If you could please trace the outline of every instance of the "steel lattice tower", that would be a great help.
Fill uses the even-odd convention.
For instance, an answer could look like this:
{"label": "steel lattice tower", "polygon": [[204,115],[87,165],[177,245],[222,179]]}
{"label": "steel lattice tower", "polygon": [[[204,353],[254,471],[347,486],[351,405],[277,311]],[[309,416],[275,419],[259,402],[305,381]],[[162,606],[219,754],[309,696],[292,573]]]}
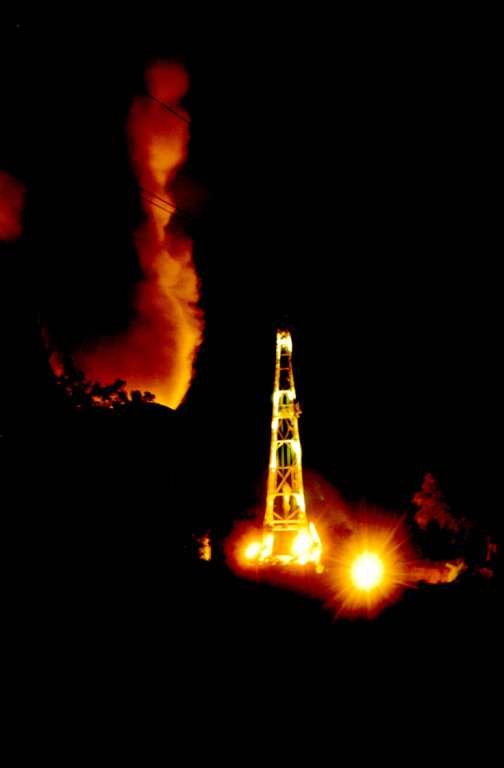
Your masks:
{"label": "steel lattice tower", "polygon": [[263,527],[263,545],[260,560],[270,562],[293,562],[304,565],[308,562],[319,563],[321,551],[320,541],[313,524],[308,522],[305,506],[302,473],[301,448],[299,435],[298,420],[301,410],[296,398],[292,362],[292,339],[289,331],[278,331],[276,339],[276,356],[271,433],[271,442],[266,505]]}

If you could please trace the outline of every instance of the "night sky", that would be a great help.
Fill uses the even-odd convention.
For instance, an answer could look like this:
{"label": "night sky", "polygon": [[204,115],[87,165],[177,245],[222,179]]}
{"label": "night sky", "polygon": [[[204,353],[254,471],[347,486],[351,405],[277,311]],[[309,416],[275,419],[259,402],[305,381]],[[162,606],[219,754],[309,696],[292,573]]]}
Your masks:
{"label": "night sky", "polygon": [[[151,680],[174,685],[164,657],[173,641],[182,667],[200,659],[177,691],[178,702],[193,707],[193,692],[206,684],[210,702],[224,679],[236,696],[233,670],[262,672],[268,639],[296,635],[316,663],[319,683],[331,668],[341,694],[355,708],[359,704],[351,686],[369,672],[395,710],[436,705],[423,679],[438,687],[438,709],[446,715],[446,692],[472,680],[473,701],[487,702],[489,688],[473,681],[489,677],[492,594],[456,591],[457,584],[415,591],[369,629],[340,622],[337,651],[348,670],[332,661],[337,628],[316,603],[244,582],[239,588],[226,571],[176,572],[165,553],[211,529],[216,554],[235,521],[264,508],[277,328],[291,329],[305,482],[328,481],[346,503],[412,515],[411,499],[428,471],[436,477],[454,514],[472,519],[498,537],[500,498],[500,390],[501,312],[497,266],[497,113],[495,47],[481,30],[455,19],[324,19],[269,16],[267,21],[206,11],[195,25],[171,9],[165,19],[97,24],[95,20],[28,20],[2,25],[0,47],[1,108],[0,169],[27,186],[23,236],[15,243],[1,243],[3,320],[2,445],[9,489],[17,503],[5,523],[12,600],[24,658],[31,657],[30,637],[42,635],[37,653],[56,654],[50,636],[56,626],[65,662],[93,675],[111,663],[120,686],[125,685],[122,670],[141,651]],[[126,416],[94,408],[87,416],[61,409],[36,318],[42,317],[62,349],[71,352],[90,339],[118,333],[128,326],[141,273],[131,234],[143,218],[124,129],[131,100],[142,89],[145,66],[157,57],[183,63],[191,83],[182,103],[191,118],[188,156],[171,187],[179,207],[192,215],[175,224],[191,236],[205,325],[191,388],[176,412],[154,405]],[[166,582],[170,584],[168,610],[178,628],[166,624]],[[296,645],[288,651],[289,669],[298,662]],[[201,700],[196,717],[212,719]],[[105,662],[97,638],[101,631],[108,654]]]}
{"label": "night sky", "polygon": [[260,40],[156,30],[152,24],[97,28],[89,23],[25,23],[4,27],[2,53],[3,118],[0,168],[23,181],[28,190],[23,240],[5,251],[6,345],[14,347],[14,360],[27,366],[29,325],[40,312],[63,348],[71,351],[87,339],[122,330],[131,316],[131,298],[140,275],[131,233],[141,218],[136,183],[128,163],[124,123],[132,95],[142,89],[145,64],[157,57],[177,59],[187,68],[192,82],[183,103],[192,118],[187,160],[173,185],[179,207],[193,214],[190,224],[181,223],[191,237],[205,320],[204,341],[197,358],[195,379],[180,412],[209,440],[216,473],[228,441],[240,443],[240,474],[262,466],[267,456],[276,328],[286,325],[294,332],[294,374],[304,413],[300,426],[305,465],[323,473],[345,496],[395,505],[407,504],[428,470],[438,477],[448,499],[468,513],[491,517],[498,468],[493,445],[498,437],[499,310],[496,273],[495,97],[491,47],[462,45],[433,33],[428,44],[413,34],[391,40],[358,26],[330,39],[308,26],[304,36],[266,31]]}

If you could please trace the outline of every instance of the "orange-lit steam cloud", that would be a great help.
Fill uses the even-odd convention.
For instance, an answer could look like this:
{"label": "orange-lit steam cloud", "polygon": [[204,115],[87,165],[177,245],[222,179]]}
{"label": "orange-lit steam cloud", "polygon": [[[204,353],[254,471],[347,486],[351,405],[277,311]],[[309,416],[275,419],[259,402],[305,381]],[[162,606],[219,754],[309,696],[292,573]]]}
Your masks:
{"label": "orange-lit steam cloud", "polygon": [[0,240],[8,242],[12,242],[19,239],[22,233],[22,213],[24,206],[26,192],[23,184],[19,181],[5,172],[0,170]]}
{"label": "orange-lit steam cloud", "polygon": [[[148,69],[145,76],[147,91],[153,98],[139,94],[132,101],[126,127],[132,166],[139,186],[151,194],[140,193],[145,219],[133,234],[143,278],[137,286],[135,302],[135,316],[127,331],[119,336],[104,338],[72,355],[75,365],[84,371],[88,378],[107,385],[118,379],[125,381],[128,390],[140,390],[152,392],[159,403],[175,409],[183,401],[192,380],[194,360],[202,340],[203,314],[197,303],[199,299],[199,281],[192,258],[192,241],[174,225],[175,202],[168,191],[179,167],[186,159],[189,136],[188,116],[179,103],[189,86],[189,77],[181,65],[173,62],[157,62]],[[53,368],[59,374],[58,362],[53,360]]]}

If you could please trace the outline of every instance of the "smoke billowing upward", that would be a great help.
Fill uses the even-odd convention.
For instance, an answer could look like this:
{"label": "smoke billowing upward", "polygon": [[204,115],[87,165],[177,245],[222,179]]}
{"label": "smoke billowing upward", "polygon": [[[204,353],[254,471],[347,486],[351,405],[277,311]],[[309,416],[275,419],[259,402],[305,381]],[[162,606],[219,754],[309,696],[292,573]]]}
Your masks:
{"label": "smoke billowing upward", "polygon": [[25,187],[21,182],[5,172],[0,170],[0,240],[7,242],[12,242],[18,240],[22,233],[22,215],[25,199]]}
{"label": "smoke billowing upward", "polygon": [[[105,384],[121,379],[129,390],[146,390],[154,394],[157,402],[174,409],[184,400],[193,376],[193,363],[202,340],[203,314],[197,303],[199,299],[199,281],[192,258],[192,240],[180,229],[176,215],[176,202],[170,194],[170,187],[178,168],[186,159],[189,136],[189,118],[179,103],[189,87],[189,77],[181,65],[171,62],[156,62],[146,71],[145,78],[148,95],[136,95],[131,104],[126,127],[131,164],[139,186],[144,217],[142,224],[132,233],[143,277],[136,287],[133,318],[125,332],[93,341],[72,354],[75,365],[86,373],[87,377]],[[52,357],[53,368],[59,373],[58,361]]]}

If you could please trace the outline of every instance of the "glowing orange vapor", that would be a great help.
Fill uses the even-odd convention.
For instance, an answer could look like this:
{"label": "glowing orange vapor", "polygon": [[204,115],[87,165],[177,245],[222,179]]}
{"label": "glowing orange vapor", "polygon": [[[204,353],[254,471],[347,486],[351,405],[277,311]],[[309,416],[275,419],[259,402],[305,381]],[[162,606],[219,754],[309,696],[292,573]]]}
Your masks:
{"label": "glowing orange vapor", "polygon": [[[191,383],[195,358],[202,340],[203,312],[197,305],[199,298],[199,281],[192,258],[192,240],[181,231],[176,218],[176,204],[169,190],[179,167],[186,159],[189,136],[188,115],[179,103],[189,87],[189,77],[181,65],[173,62],[156,62],[145,73],[147,91],[152,97],[140,94],[133,99],[126,127],[129,143],[131,163],[141,191],[140,197],[145,219],[133,234],[143,277],[137,285],[134,303],[135,316],[124,333],[89,342],[72,355],[73,362],[90,379],[104,385],[119,379],[126,382],[127,389],[153,392],[156,402],[174,409],[183,401]],[[58,376],[58,361],[55,354],[50,362]]]}

